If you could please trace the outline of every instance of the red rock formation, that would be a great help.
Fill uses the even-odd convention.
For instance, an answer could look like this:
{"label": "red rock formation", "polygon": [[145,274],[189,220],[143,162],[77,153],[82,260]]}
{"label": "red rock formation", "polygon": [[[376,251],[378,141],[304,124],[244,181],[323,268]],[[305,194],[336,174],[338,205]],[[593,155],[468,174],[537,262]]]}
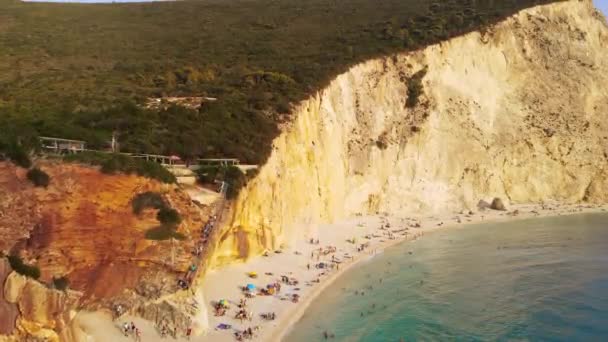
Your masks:
{"label": "red rock formation", "polygon": [[41,270],[41,282],[50,283],[53,277],[67,276],[73,289],[83,292],[84,303],[89,303],[119,295],[125,289],[133,289],[144,275],[156,272],[177,272],[187,269],[195,239],[188,239],[173,244],[169,241],[153,241],[145,239],[144,235],[147,230],[158,225],[155,209],[148,209],[138,216],[132,213],[131,200],[135,195],[148,191],[160,192],[184,219],[177,230],[187,236],[199,229],[203,222],[200,209],[192,203],[189,197],[175,186],[132,175],[105,175],[94,168],[78,165],[44,161],[38,163],[40,168],[49,174],[51,181],[48,188],[36,188],[25,178],[25,171],[7,163],[0,163],[0,221],[0,250],[6,253],[11,249],[20,251],[26,262],[36,264]]}

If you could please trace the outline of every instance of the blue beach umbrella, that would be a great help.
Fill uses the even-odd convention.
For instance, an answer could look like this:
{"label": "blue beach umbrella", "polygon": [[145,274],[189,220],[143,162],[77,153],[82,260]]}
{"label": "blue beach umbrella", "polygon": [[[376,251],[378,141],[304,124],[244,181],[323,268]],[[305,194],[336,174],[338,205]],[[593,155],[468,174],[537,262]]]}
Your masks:
{"label": "blue beach umbrella", "polygon": [[255,290],[256,286],[252,284],[247,284],[246,288],[247,288],[248,291],[252,291]]}

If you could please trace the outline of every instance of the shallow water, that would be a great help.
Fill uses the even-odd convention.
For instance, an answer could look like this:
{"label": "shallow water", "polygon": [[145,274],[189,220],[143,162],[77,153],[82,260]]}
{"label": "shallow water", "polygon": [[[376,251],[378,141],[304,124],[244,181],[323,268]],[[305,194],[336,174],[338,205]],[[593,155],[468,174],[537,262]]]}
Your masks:
{"label": "shallow water", "polygon": [[470,227],[449,229],[430,234],[419,240],[398,245],[354,268],[339,279],[314,302],[284,341],[321,341],[324,330],[336,336],[330,341],[496,341],[608,341],[608,214],[592,214],[475,225]]}

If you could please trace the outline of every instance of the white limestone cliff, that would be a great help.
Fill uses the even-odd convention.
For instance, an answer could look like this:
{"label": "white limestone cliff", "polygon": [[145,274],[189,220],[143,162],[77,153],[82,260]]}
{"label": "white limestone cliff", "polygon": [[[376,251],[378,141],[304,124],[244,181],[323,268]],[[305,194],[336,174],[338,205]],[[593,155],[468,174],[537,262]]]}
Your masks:
{"label": "white limestone cliff", "polygon": [[[329,86],[294,109],[294,122],[275,140],[273,153],[258,175],[242,192],[234,207],[232,221],[222,237],[214,260],[215,265],[249,257],[280,245],[299,233],[301,226],[347,218],[356,214],[430,212],[471,208],[481,199],[497,196],[511,203],[536,202],[550,200],[565,202],[605,202],[608,198],[608,30],[605,20],[589,1],[573,0],[524,10],[483,33],[475,32],[419,51],[361,63],[336,78]],[[424,92],[417,107],[406,108],[407,88],[413,74],[426,67],[428,71],[423,79]]]}

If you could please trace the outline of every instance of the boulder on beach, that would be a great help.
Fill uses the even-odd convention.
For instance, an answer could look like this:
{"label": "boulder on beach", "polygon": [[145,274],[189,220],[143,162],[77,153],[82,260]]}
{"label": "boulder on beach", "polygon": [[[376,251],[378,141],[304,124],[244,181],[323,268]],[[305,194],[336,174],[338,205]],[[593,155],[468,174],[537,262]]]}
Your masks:
{"label": "boulder on beach", "polygon": [[491,209],[496,210],[506,211],[506,208],[503,202],[500,198],[494,198],[491,204]]}
{"label": "boulder on beach", "polygon": [[477,205],[477,208],[481,210],[485,210],[486,209],[491,208],[491,204],[487,202],[484,200],[480,200]]}

